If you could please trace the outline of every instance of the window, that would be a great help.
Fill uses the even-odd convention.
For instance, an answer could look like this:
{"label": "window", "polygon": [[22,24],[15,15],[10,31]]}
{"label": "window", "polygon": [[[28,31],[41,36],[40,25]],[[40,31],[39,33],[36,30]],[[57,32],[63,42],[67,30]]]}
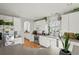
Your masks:
{"label": "window", "polygon": [[42,31],[46,31],[44,32],[48,34],[48,25],[46,21],[47,20],[41,20],[34,23],[34,30],[36,30],[40,33],[42,33]]}

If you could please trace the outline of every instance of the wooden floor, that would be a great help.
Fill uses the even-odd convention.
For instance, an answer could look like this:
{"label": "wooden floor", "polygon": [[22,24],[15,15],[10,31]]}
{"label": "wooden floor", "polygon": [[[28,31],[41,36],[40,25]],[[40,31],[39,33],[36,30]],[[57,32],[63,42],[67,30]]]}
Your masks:
{"label": "wooden floor", "polygon": [[40,45],[31,41],[27,39],[25,39],[24,42],[24,47],[36,48],[40,48]]}

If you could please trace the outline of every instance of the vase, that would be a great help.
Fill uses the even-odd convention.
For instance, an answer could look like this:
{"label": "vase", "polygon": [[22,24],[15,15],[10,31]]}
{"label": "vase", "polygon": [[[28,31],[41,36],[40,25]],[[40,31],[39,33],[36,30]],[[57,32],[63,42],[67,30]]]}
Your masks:
{"label": "vase", "polygon": [[71,52],[69,51],[65,52],[64,48],[63,50],[62,48],[59,53],[59,55],[71,55]]}

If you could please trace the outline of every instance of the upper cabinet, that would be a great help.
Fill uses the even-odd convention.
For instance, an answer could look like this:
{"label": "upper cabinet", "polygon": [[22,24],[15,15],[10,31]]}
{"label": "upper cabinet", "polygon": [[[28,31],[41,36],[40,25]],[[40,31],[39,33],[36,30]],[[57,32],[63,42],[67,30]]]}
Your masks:
{"label": "upper cabinet", "polygon": [[69,23],[68,16],[70,15],[62,15],[62,20],[61,21],[62,25],[61,23],[61,29],[62,33],[70,31],[69,30]]}
{"label": "upper cabinet", "polygon": [[70,29],[69,28],[70,31],[71,32],[78,32],[79,34],[79,12],[76,12],[69,15],[69,19],[70,27],[69,25]]}
{"label": "upper cabinet", "polygon": [[72,32],[77,33],[75,32],[79,33],[79,25],[78,27],[79,21],[79,12],[73,12],[75,13],[65,14],[67,15],[62,15],[62,32]]}

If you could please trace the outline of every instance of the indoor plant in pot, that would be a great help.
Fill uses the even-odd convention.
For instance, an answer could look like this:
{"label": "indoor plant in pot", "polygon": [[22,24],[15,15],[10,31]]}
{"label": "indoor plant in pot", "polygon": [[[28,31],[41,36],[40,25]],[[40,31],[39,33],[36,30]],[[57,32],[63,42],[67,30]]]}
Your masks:
{"label": "indoor plant in pot", "polygon": [[79,41],[79,33],[76,33],[75,35],[76,39],[78,39]]}
{"label": "indoor plant in pot", "polygon": [[[59,36],[60,39],[62,43],[63,47],[64,48],[60,50],[59,54],[62,55],[71,55],[71,52],[68,50],[70,45],[69,40],[69,35],[65,35],[62,37]],[[63,39],[63,40],[62,41],[62,39]]]}

